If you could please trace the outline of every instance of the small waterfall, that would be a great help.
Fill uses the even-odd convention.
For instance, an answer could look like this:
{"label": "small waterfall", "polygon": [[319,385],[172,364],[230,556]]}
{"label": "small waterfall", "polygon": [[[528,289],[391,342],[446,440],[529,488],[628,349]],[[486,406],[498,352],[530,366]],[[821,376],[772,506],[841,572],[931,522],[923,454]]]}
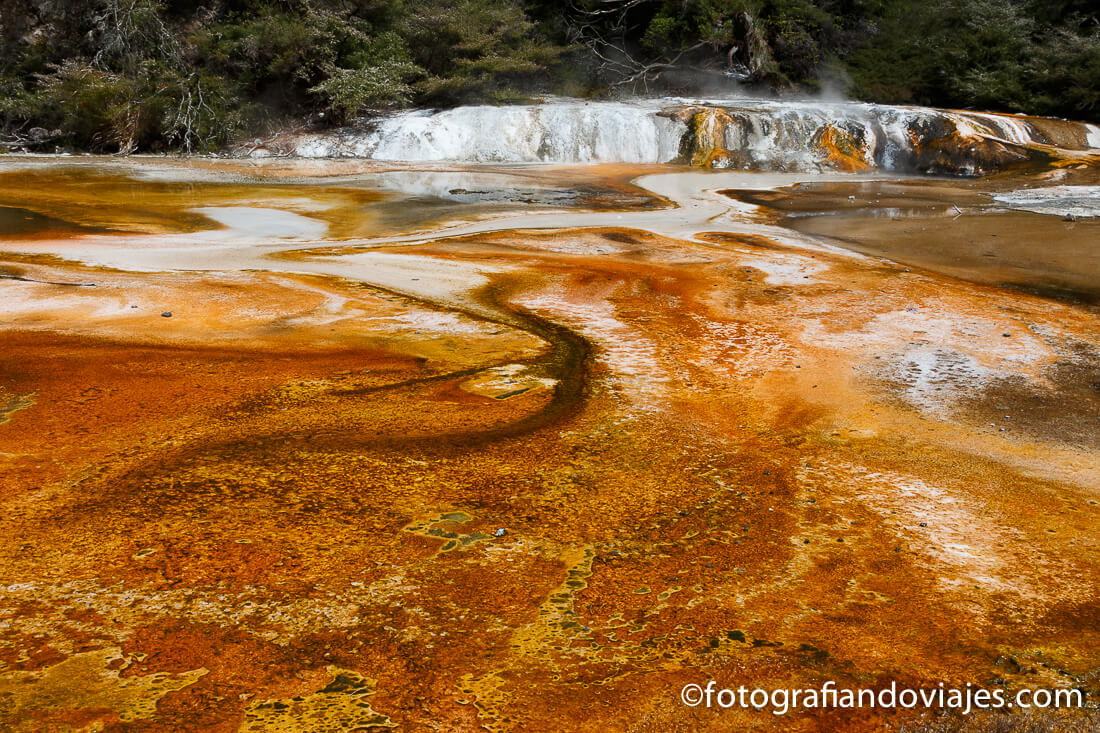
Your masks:
{"label": "small waterfall", "polygon": [[435,112],[421,111],[398,114],[382,121],[376,129],[359,137],[335,142],[326,147],[323,140],[311,139],[299,154],[308,156],[321,152],[329,156],[349,155],[383,160],[420,162],[437,161],[521,163],[526,162],[565,163],[666,163],[678,158],[685,127],[677,121],[657,114],[658,110],[654,105],[622,103],[557,102],[537,105],[494,106],[470,106]]}
{"label": "small waterfall", "polygon": [[912,147],[907,128],[912,120],[901,110],[893,108],[874,108],[859,104],[827,105],[809,103],[758,101],[734,105],[713,103],[683,107],[674,113],[695,131],[695,164],[709,167],[757,170],[796,171],[835,168],[852,171],[873,168],[897,168],[903,163],[899,154]]}
{"label": "small waterfall", "polygon": [[1031,146],[1046,146],[1078,151],[1099,147],[1091,125],[1058,120],[983,113],[851,103],[794,102],[762,100],[736,103],[710,102],[672,108],[672,113],[692,130],[692,164],[706,167],[776,171],[807,171],[827,169],[848,171],[875,170],[978,174],[1032,158]]}
{"label": "small waterfall", "polygon": [[1087,132],[1087,146],[1092,149],[1096,149],[1100,150],[1100,126],[1090,124],[1086,124]]}
{"label": "small waterfall", "polygon": [[441,111],[410,111],[383,119],[372,128],[303,136],[294,141],[294,153],[306,157],[359,157],[391,161],[505,163],[688,163],[694,166],[768,171],[861,170],[917,171],[937,173],[981,174],[1036,158],[1035,146],[1073,150],[1100,149],[1100,128],[1093,125],[1042,118],[866,104],[744,99],[696,101],[667,99],[626,102],[561,101],[515,106],[470,106]]}

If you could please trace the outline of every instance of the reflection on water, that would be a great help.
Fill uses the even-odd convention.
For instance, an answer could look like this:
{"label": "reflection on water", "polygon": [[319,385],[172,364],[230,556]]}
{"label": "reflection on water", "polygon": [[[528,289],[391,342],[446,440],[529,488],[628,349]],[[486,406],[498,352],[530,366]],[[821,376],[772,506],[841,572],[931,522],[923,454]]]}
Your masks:
{"label": "reflection on water", "polygon": [[757,204],[775,213],[781,222],[798,231],[822,237],[841,246],[980,283],[1018,287],[1053,297],[1092,302],[1100,300],[1100,220],[1084,217],[1093,204],[1088,195],[1100,188],[1091,186],[1048,186],[1019,191],[983,193],[976,184],[912,183],[810,183],[770,192],[726,191],[728,195]]}
{"label": "reflection on water", "polygon": [[76,234],[104,232],[104,228],[84,226],[55,218],[27,209],[12,207],[0,206],[0,236],[10,239],[50,235],[61,236]]}

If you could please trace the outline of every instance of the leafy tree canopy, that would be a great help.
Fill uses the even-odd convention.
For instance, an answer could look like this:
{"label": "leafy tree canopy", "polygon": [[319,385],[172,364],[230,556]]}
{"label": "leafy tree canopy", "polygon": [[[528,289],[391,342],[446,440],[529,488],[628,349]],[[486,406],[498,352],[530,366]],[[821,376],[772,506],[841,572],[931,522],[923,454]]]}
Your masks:
{"label": "leafy tree canopy", "polygon": [[516,101],[537,93],[593,95],[620,93],[729,93],[746,84],[777,92],[812,91],[830,84],[858,98],[883,102],[979,108],[1100,119],[1100,10],[1094,0],[571,0],[200,0],[6,0],[0,4],[0,132],[26,139],[31,128],[42,143],[105,151],[214,149],[244,135],[255,135],[292,124],[341,124],[393,108]]}

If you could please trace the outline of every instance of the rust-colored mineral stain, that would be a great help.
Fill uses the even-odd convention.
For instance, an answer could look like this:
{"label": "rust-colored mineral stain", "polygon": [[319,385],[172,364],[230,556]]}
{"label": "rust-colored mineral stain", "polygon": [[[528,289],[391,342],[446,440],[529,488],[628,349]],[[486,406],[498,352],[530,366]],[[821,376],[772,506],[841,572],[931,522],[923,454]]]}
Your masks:
{"label": "rust-colored mineral stain", "polygon": [[[724,687],[939,685],[1081,687],[1097,695],[1100,487],[1100,331],[1090,309],[835,250],[778,227],[675,238],[627,226],[531,226],[397,243],[359,241],[335,211],[369,227],[372,201],[308,178],[319,170],[277,163],[279,174],[311,180],[274,195],[260,182],[262,205],[328,221],[324,240],[275,246],[260,268],[129,270],[92,264],[95,241],[150,249],[198,227],[187,212],[206,205],[248,206],[250,184],[164,195],[152,215],[140,202],[113,202],[108,229],[133,214],[129,237],[52,229],[48,238],[4,238],[0,265],[23,280],[0,278],[0,564],[0,720],[13,729],[194,730],[400,730],[711,729],[868,730],[933,723],[918,711],[793,711],[779,720],[768,710],[685,708],[677,697],[683,684],[716,679]],[[74,191],[94,175],[58,173],[0,199],[82,225]],[[626,195],[635,168],[576,173],[591,187]],[[1086,710],[1029,717],[1037,725],[1094,723]],[[796,195],[772,193],[752,199],[761,206],[802,206]],[[397,278],[383,269],[402,258],[417,265]],[[567,186],[568,169],[536,173]],[[848,206],[848,190],[816,191]],[[1004,721],[987,715],[969,723],[989,727]]]}
{"label": "rust-colored mineral stain", "polygon": [[826,164],[837,170],[848,172],[861,172],[869,169],[870,165],[866,160],[866,154],[863,144],[851,134],[833,125],[827,125],[822,130],[817,142],[818,147],[824,155]]}

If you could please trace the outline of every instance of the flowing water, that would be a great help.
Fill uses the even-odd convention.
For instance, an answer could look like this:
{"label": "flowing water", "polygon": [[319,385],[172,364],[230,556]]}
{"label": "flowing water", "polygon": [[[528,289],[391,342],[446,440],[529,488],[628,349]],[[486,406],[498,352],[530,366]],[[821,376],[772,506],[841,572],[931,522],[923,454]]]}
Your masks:
{"label": "flowing water", "polygon": [[436,112],[416,111],[395,115],[368,129],[302,136],[288,141],[291,151],[303,157],[351,157],[393,161],[515,163],[668,163],[702,157],[710,167],[805,171],[854,166],[904,172],[939,166],[952,172],[977,172],[982,154],[963,144],[943,159],[928,156],[921,148],[935,148],[956,138],[1015,149],[1034,144],[1083,151],[1100,149],[1100,126],[1042,118],[866,104],[813,101],[799,102],[659,99],[629,102],[565,102],[511,106],[471,106]]}
{"label": "flowing water", "polygon": [[[397,114],[372,128],[275,140],[253,160],[10,156],[0,161],[0,340],[0,725],[6,729],[277,730],[440,729],[721,729],[775,726],[769,710],[688,708],[678,701],[683,684],[719,680],[720,687],[925,686],[1078,687],[1096,695],[1100,499],[1099,132],[1086,124],[974,113],[812,102],[653,100],[603,104],[576,102]],[[793,711],[781,719],[787,730],[871,730],[956,724],[919,711]],[[1041,729],[1094,725],[1090,711],[1057,710],[1017,717]],[[969,721],[981,730],[1013,722],[986,712]]]}

